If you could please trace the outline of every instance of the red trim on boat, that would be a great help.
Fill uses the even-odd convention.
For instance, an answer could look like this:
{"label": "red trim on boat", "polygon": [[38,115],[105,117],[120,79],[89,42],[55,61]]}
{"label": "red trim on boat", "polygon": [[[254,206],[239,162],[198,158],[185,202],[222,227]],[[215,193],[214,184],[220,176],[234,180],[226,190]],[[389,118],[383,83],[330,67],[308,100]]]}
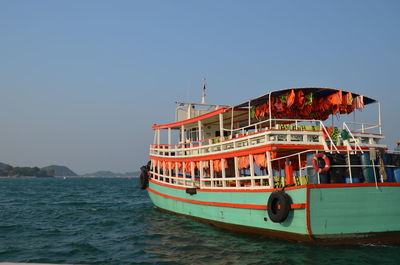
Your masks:
{"label": "red trim on boat", "polygon": [[[223,107],[213,111],[188,119],[177,122],[166,124],[159,125],[155,124],[152,127],[153,130],[160,129],[164,129],[176,127],[186,124],[192,123],[197,121],[206,119],[217,115],[221,113],[227,112],[232,110],[232,108]],[[244,111],[248,112],[248,110],[241,108],[235,108],[234,111]]]}
{"label": "red trim on boat", "polygon": [[152,127],[153,130],[160,129],[164,129],[181,126],[182,125],[194,122],[208,118],[219,114],[224,112],[229,108],[223,107],[207,113],[202,115],[197,116],[192,118],[177,122],[166,124],[159,125],[155,124]]}
{"label": "red trim on boat", "polygon": [[291,204],[291,209],[304,209],[308,206],[307,205],[306,203],[301,203],[299,204]]}
{"label": "red trim on boat", "polygon": [[190,200],[161,193],[150,188],[147,188],[147,190],[153,193],[163,197],[180,201],[189,203],[205,205],[214,206],[218,206],[234,208],[256,209],[264,210],[268,207],[265,205],[260,205],[242,204],[228,203],[210,202],[194,200]]}
{"label": "red trim on boat", "polygon": [[307,231],[310,236],[312,235],[312,232],[310,222],[310,190],[307,186],[306,191],[306,206],[307,204],[306,211],[306,219]]}

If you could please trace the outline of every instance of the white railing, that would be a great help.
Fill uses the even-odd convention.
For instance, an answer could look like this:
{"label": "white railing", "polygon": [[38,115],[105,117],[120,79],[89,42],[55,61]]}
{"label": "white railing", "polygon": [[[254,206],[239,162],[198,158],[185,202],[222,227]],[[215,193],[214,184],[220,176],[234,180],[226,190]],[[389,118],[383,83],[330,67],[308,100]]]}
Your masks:
{"label": "white railing", "polygon": [[[203,188],[218,189],[222,188],[227,189],[235,189],[239,188],[246,189],[258,189],[273,188],[273,181],[270,176],[249,176],[227,177],[210,177],[198,176],[193,179],[191,175],[180,174],[180,176],[158,173],[154,171],[150,171],[150,172],[154,179],[164,183],[167,183],[176,186],[190,188],[194,187],[199,188]],[[243,181],[247,181],[246,185],[242,186]]]}
{"label": "white railing", "polygon": [[[276,119],[273,121],[293,122],[295,127],[288,129],[271,129],[269,128],[234,138],[221,141],[220,137],[211,138],[195,142],[169,145],[151,145],[150,150],[150,155],[153,155],[165,157],[193,157],[206,154],[216,154],[236,150],[234,151],[267,144],[290,144],[313,145],[318,144],[323,145],[324,141],[322,137],[324,131],[331,143],[331,149],[337,149],[334,143],[322,122],[317,120],[302,120]],[[299,130],[300,126],[298,124],[301,122],[313,122],[318,124],[320,130]],[[263,121],[258,124],[261,124],[270,121]]]}
{"label": "white railing", "polygon": [[[346,123],[347,122],[343,122],[343,129],[348,131],[349,134],[352,138],[354,142],[355,148],[355,152],[357,149],[358,148],[361,152],[362,154],[363,152],[363,151],[361,147],[358,142],[358,141],[354,136],[354,135],[351,131]],[[351,148],[351,144],[349,143],[350,148]]]}
{"label": "white railing", "polygon": [[[351,122],[344,122],[344,124],[348,125],[352,125],[352,127],[351,129],[355,132],[367,133],[367,131],[370,131],[376,129],[379,134],[382,134],[381,126],[378,124],[363,123]],[[372,133],[371,131],[370,133]],[[350,129],[349,130],[350,132]]]}
{"label": "white railing", "polygon": [[[216,176],[215,172],[211,171],[209,176],[205,176],[200,172],[198,177],[188,172],[184,173],[175,171],[173,175],[169,170],[163,172],[155,167],[152,167],[151,174],[155,180],[165,183],[181,187],[189,188],[212,189],[261,189],[282,187],[286,185],[285,176],[282,172],[285,169],[280,167],[278,171],[271,168],[265,169],[267,175],[258,176],[254,174],[254,170],[250,164],[250,176],[244,176],[239,174],[236,176],[224,176],[224,174]],[[307,169],[314,168],[309,164],[301,164],[308,160],[304,156],[308,154],[316,154],[322,150],[310,149],[293,154],[269,160],[271,164],[276,162],[280,165],[280,161],[289,159],[292,163],[298,162],[298,170],[293,171],[293,176],[295,183],[299,183],[294,185],[313,184],[317,184],[311,182]],[[345,177],[348,177],[349,183],[353,183],[355,178],[352,174],[352,169],[357,168],[363,169],[372,168],[376,184],[384,182],[383,175],[378,174],[377,168],[383,168],[379,163],[375,164],[372,160],[371,164],[362,164],[361,160],[359,164],[352,164],[351,154],[346,150],[341,150],[340,153],[347,156],[346,164],[340,165],[331,165],[330,168],[347,168],[347,174],[342,176],[344,184]],[[399,168],[391,164],[384,164],[384,168]],[[321,184],[321,177],[319,173],[314,173],[317,174],[316,179],[318,184]],[[400,154],[400,151],[392,151],[388,154]],[[305,178],[305,183],[301,183],[302,178]]]}

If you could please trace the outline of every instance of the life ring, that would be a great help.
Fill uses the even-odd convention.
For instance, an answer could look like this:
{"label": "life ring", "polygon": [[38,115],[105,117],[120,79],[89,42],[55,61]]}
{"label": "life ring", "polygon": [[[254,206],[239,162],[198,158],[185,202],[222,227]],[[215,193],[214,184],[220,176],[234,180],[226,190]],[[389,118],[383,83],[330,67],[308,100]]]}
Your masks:
{"label": "life ring", "polygon": [[140,180],[140,188],[142,189],[146,189],[148,186],[149,179],[149,175],[148,173],[149,171],[147,166],[143,166],[139,169],[141,169]]}
{"label": "life ring", "polygon": [[280,223],[284,221],[285,221],[288,216],[290,210],[291,204],[291,200],[288,194],[283,191],[274,191],[270,196],[268,200],[268,205],[267,210],[270,220],[276,223]]}
{"label": "life ring", "polygon": [[[330,168],[331,163],[330,162],[329,158],[323,153],[319,153],[314,156],[312,161],[312,165],[314,169],[317,173],[323,173],[327,172]],[[321,168],[318,164],[318,159],[322,159],[324,161],[325,165],[322,167]]]}

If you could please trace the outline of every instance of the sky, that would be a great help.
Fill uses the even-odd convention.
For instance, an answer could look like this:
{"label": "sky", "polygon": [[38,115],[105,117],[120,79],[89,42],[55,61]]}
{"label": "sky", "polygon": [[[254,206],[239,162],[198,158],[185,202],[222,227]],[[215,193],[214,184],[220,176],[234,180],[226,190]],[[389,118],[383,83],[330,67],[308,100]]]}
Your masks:
{"label": "sky", "polygon": [[236,1],[199,1],[152,0],[134,1],[84,1],[0,0],[0,161],[16,166],[30,166],[65,165],[80,174],[103,170],[122,172],[137,170],[148,161],[149,146],[153,137],[151,125],[174,122],[175,101],[201,101],[201,79],[207,77],[207,103],[234,105],[277,89],[306,86],[332,87],[356,92],[381,100],[383,131],[386,136],[385,142],[392,148],[400,137],[399,113],[400,91],[400,1],[341,0],[331,1]]}

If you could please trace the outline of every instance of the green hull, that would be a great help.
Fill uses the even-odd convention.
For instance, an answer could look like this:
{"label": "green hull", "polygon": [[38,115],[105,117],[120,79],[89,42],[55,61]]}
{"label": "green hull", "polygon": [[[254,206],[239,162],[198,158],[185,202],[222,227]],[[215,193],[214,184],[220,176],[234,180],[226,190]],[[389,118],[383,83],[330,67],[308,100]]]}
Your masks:
{"label": "green hull", "polygon": [[396,207],[400,199],[400,186],[398,185],[376,187],[367,184],[349,185],[307,185],[289,188],[285,190],[292,200],[292,207],[286,220],[281,223],[275,223],[269,220],[266,208],[269,196],[274,190],[270,189],[261,191],[248,190],[244,192],[239,190],[231,191],[215,191],[198,189],[194,195],[187,194],[185,188],[179,188],[151,181],[148,189],[150,198],[157,207],[164,210],[196,218],[229,229],[258,234],[264,234],[272,237],[296,241],[333,244],[360,243],[372,242],[377,243],[387,243],[400,242],[400,207]]}

